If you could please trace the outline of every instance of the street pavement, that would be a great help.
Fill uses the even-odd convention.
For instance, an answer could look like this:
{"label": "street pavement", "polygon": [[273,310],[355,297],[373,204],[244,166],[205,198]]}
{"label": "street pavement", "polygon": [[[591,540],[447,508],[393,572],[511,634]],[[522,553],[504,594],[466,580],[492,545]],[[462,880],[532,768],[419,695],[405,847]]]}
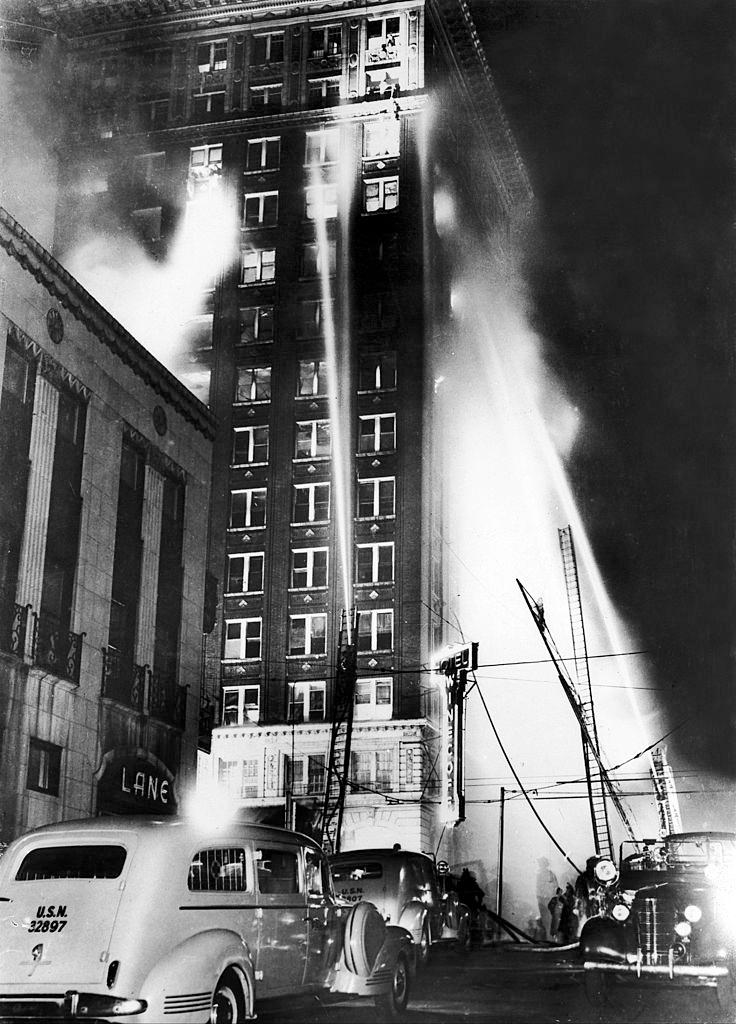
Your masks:
{"label": "street pavement", "polygon": [[[542,949],[506,943],[495,946],[475,948],[464,954],[451,946],[434,947],[429,966],[418,973],[405,1019],[406,1024],[454,1024],[459,1021],[480,1024],[736,1024],[736,1015],[721,1012],[713,990],[671,989],[667,987],[615,986],[608,1005],[600,1010],[592,1007],[585,996],[582,968],[576,950]],[[329,1004],[315,998],[303,1002],[258,1009],[259,1022],[272,1024],[376,1024],[376,1016],[370,1002],[356,1001]]]}

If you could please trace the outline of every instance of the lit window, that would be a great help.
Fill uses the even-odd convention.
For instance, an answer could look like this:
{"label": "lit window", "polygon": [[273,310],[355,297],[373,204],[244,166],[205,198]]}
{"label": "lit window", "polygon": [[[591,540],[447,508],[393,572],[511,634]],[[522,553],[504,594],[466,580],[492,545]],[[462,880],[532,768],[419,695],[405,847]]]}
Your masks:
{"label": "lit window", "polygon": [[289,683],[289,694],[288,721],[293,722],[324,719],[325,705],[325,682],[315,682]]}
{"label": "lit window", "polygon": [[26,788],[55,796],[59,794],[62,749],[60,746],[31,737],[29,744],[29,750]]}
{"label": "lit window", "polygon": [[224,660],[256,660],[261,658],[261,651],[262,620],[258,618],[226,620],[225,625]]}
{"label": "lit window", "polygon": [[302,252],[302,277],[314,277],[320,275],[324,269],[329,276],[334,276],[336,272],[336,241],[328,238],[327,243],[326,260],[323,256],[324,248],[316,243],[304,244]]}
{"label": "lit window", "polygon": [[399,152],[399,135],[400,123],[394,118],[389,120],[384,118],[379,121],[365,124],[363,142],[363,156],[368,159],[389,156],[397,156]]}
{"label": "lit window", "polygon": [[390,352],[361,354],[359,358],[359,372],[358,387],[360,391],[392,389],[396,387],[396,352]]}
{"label": "lit window", "polygon": [[246,344],[260,342],[271,342],[274,337],[274,305],[265,305],[245,308],[240,309],[240,344]]}
{"label": "lit window", "polygon": [[242,270],[241,283],[245,285],[272,282],[275,278],[275,250],[271,249],[265,250],[255,250],[251,249],[242,252]]}
{"label": "lit window", "polygon": [[359,651],[368,651],[391,650],[393,646],[393,610],[371,610],[358,612],[358,637],[357,646]]}
{"label": "lit window", "polygon": [[245,227],[272,226],[277,225],[278,215],[278,191],[256,193],[246,193],[244,197],[244,214],[243,223]]}
{"label": "lit window", "polygon": [[391,678],[358,679],[356,682],[354,715],[356,719],[391,719],[393,709],[393,682]]}
{"label": "lit window", "polygon": [[308,219],[331,219],[338,216],[337,186],[333,184],[318,185],[306,188],[306,201],[305,214]]}
{"label": "lit window", "polygon": [[271,395],[271,366],[264,367],[239,367],[237,373],[235,403],[270,401]]}
{"label": "lit window", "polygon": [[289,623],[289,641],[288,654],[300,656],[325,654],[326,648],[326,615],[321,613],[291,616]]}
{"label": "lit window", "polygon": [[398,46],[401,23],[399,15],[385,18],[370,19],[367,24],[368,60],[372,61],[395,60],[398,56]]}
{"label": "lit window", "polygon": [[390,68],[383,67],[373,68],[368,67],[366,71],[366,96],[371,97],[386,97],[391,98],[397,96],[400,88],[398,67]]}
{"label": "lit window", "polygon": [[259,719],[259,710],[260,690],[258,686],[223,687],[223,699],[222,724],[226,726],[231,725],[241,725],[248,721],[257,723]]}
{"label": "lit window", "polygon": [[396,446],[396,433],[395,414],[381,414],[370,416],[360,416],[359,452],[364,453],[384,452],[394,450]]}
{"label": "lit window", "polygon": [[296,549],[292,551],[291,587],[295,589],[301,589],[323,587],[327,586],[328,562],[328,548],[312,548],[310,549]]}
{"label": "lit window", "polygon": [[338,129],[324,129],[316,131],[306,132],[306,149],[305,162],[307,166],[323,165],[337,162],[339,155],[339,144],[340,138]]}
{"label": "lit window", "polygon": [[356,584],[393,582],[394,574],[394,542],[382,542],[357,546],[356,573]]}
{"label": "lit window", "polygon": [[252,37],[251,65],[261,65],[269,63],[281,63],[284,58],[284,36],[282,32],[256,35]]}
{"label": "lit window", "polygon": [[217,41],[219,42],[200,43],[197,48],[197,63],[199,74],[206,74],[225,70],[227,66],[227,41]]}
{"label": "lit window", "polygon": [[309,57],[313,59],[322,59],[326,57],[340,55],[342,48],[342,31],[340,25],[332,25],[313,29],[310,31]]}
{"label": "lit window", "polygon": [[358,481],[358,517],[363,518],[372,518],[380,516],[393,516],[395,512],[395,479],[391,477],[362,479]]}
{"label": "lit window", "polygon": [[219,187],[222,170],[222,156],[223,150],[222,143],[191,148],[188,179],[188,193],[189,199],[196,199]]}
{"label": "lit window", "polygon": [[295,457],[299,459],[329,457],[331,449],[330,424],[327,420],[321,421],[311,420],[313,421],[298,422],[297,425]]}
{"label": "lit window", "polygon": [[299,524],[328,521],[330,505],[330,485],[328,482],[302,485],[294,485],[294,504],[293,523]]}
{"label": "lit window", "polygon": [[262,488],[231,491],[229,529],[237,529],[264,527],[266,519],[266,489]]}
{"label": "lit window", "polygon": [[232,466],[256,463],[267,463],[269,455],[269,427],[267,425],[241,428],[234,428]]}
{"label": "lit window", "polygon": [[248,593],[259,593],[263,591],[263,580],[264,554],[260,552],[234,555],[228,555],[227,593],[231,594]]}
{"label": "lit window", "polygon": [[325,361],[303,360],[299,362],[299,381],[297,395],[301,397],[309,396],[310,397],[323,396],[327,394],[326,365]]}
{"label": "lit window", "polygon": [[280,163],[280,137],[266,137],[247,140],[246,171],[258,171],[278,168]]}
{"label": "lit window", "polygon": [[253,86],[249,88],[250,102],[250,107],[254,109],[280,109],[282,98],[282,89],[281,84],[273,85]]}
{"label": "lit window", "polygon": [[364,182],[364,209],[365,213],[386,212],[397,209],[399,197],[399,182],[398,177],[383,178]]}

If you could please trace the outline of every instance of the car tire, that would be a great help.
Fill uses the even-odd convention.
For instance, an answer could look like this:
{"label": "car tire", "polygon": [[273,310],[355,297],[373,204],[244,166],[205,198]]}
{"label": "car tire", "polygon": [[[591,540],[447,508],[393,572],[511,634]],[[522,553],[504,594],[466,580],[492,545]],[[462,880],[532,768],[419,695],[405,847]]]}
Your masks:
{"label": "car tire", "polygon": [[589,1003],[594,1007],[599,1008],[607,1004],[609,996],[609,979],[604,971],[594,970],[589,970],[584,972],[584,983],[585,993]]}
{"label": "car tire", "polygon": [[369,977],[386,936],[386,926],[382,917],[374,905],[366,901],[361,901],[354,906],[349,915],[345,925],[344,942],[345,963],[349,971],[362,977]]}
{"label": "car tire", "polygon": [[218,980],[212,998],[209,1024],[242,1024],[246,1018],[246,1008],[242,985],[236,971],[228,968]]}
{"label": "car tire", "polygon": [[430,957],[430,940],[429,927],[426,919],[422,926],[421,934],[417,949],[417,966],[424,967],[428,964]]}
{"label": "car tire", "polygon": [[391,989],[387,992],[375,997],[374,1002],[377,1022],[400,1020],[405,1013],[409,999],[410,977],[409,965],[404,954],[400,953],[397,957],[392,976]]}

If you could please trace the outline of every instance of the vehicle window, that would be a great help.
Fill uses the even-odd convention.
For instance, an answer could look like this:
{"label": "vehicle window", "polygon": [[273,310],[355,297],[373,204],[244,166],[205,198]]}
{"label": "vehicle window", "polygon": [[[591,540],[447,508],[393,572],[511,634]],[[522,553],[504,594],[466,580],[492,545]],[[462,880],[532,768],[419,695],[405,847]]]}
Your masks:
{"label": "vehicle window", "polygon": [[334,881],[356,880],[367,879],[380,879],[383,875],[382,866],[380,862],[350,862],[352,863],[332,864],[332,876]]}
{"label": "vehicle window", "polygon": [[307,891],[310,895],[321,895],[326,891],[324,874],[323,869],[323,860],[317,851],[310,849],[305,849],[305,867]]}
{"label": "vehicle window", "polygon": [[126,858],[126,849],[120,846],[104,845],[76,845],[38,848],[31,851],[25,856],[16,875],[16,881],[30,881],[42,879],[69,878],[117,878],[121,874]]}
{"label": "vehicle window", "polygon": [[248,890],[245,851],[241,848],[209,848],[198,852],[191,861],[188,874],[188,887],[190,891],[231,891],[240,892]]}
{"label": "vehicle window", "polygon": [[296,851],[262,848],[256,850],[256,858],[259,889],[261,893],[275,894],[280,893],[295,893],[299,891],[298,860]]}

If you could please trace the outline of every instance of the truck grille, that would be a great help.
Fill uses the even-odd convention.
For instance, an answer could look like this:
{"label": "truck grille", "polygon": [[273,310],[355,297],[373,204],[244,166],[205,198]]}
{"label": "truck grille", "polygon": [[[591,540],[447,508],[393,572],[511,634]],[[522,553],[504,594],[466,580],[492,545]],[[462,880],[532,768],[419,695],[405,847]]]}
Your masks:
{"label": "truck grille", "polygon": [[650,898],[636,900],[636,909],[639,928],[639,941],[644,963],[649,964],[656,964],[667,963],[670,948],[674,938],[674,908],[668,900]]}

